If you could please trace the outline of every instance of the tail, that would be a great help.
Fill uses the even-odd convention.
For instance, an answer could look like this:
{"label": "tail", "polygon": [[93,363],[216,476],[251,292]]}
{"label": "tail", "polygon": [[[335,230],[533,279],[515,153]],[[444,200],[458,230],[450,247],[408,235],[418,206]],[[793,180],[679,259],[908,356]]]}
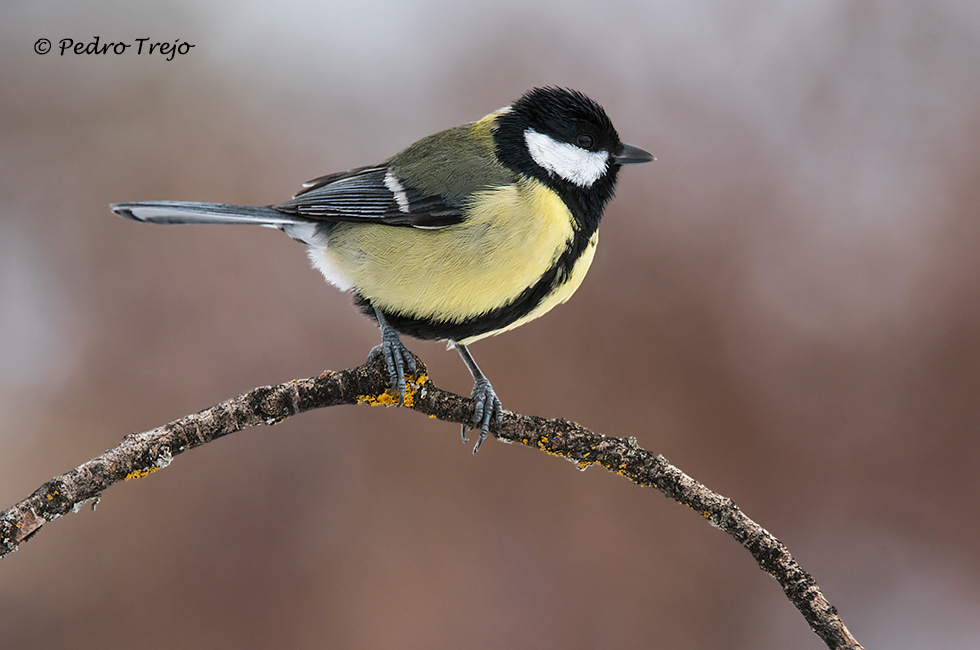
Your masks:
{"label": "tail", "polygon": [[123,203],[110,204],[110,208],[116,215],[143,222],[165,224],[242,224],[280,227],[304,223],[309,221],[266,207],[243,206],[213,203],[162,201],[149,201],[147,202]]}

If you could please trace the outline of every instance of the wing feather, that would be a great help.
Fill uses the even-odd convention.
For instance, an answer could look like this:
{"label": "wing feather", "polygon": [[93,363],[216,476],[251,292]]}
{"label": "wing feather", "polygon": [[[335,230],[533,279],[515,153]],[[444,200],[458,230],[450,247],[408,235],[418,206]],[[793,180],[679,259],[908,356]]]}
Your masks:
{"label": "wing feather", "polygon": [[273,206],[276,210],[318,221],[370,222],[394,226],[404,226],[430,229],[443,227],[462,222],[464,218],[464,200],[425,194],[395,178],[386,166],[358,168],[321,177],[305,183],[302,190],[289,201]]}

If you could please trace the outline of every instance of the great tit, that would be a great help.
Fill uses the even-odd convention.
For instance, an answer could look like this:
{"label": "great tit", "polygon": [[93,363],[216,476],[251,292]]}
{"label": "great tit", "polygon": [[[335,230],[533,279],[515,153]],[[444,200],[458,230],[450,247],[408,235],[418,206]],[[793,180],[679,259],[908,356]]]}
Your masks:
{"label": "great tit", "polygon": [[[473,377],[475,410],[470,429],[481,429],[474,454],[488,434],[490,423],[502,423],[501,401],[467,349],[470,343],[520,326],[568,300],[581,283],[594,257],[600,218],[613,193],[620,165],[649,162],[651,154],[622,142],[602,107],[578,91],[550,87],[533,89],[512,104],[476,121],[425,137],[380,164],[357,168],[308,181],[291,201],[264,207],[192,202],[157,201],[111,204],[114,213],[139,221],[166,224],[247,224],[274,227],[307,246],[312,265],[341,290],[350,290],[358,307],[381,327],[381,347],[391,384],[404,400],[406,371],[417,377],[415,361],[398,336],[444,340],[457,349]],[[467,428],[460,430],[465,443]]]}

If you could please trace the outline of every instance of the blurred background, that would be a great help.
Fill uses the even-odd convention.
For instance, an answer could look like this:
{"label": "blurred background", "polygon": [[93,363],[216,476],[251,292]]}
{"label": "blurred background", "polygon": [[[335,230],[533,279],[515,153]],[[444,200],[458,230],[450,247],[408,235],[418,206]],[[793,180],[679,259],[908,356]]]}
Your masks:
{"label": "blurred background", "polygon": [[[309,266],[302,247],[270,229],[148,226],[113,217],[109,202],[160,199],[266,204],[285,200],[311,177],[381,160],[426,134],[481,117],[539,84],[581,89],[604,105],[625,141],[655,152],[658,162],[626,169],[605,219],[593,271],[572,301],[536,322],[472,348],[509,410],[571,419],[609,435],[630,436],[729,498],[788,545],[867,648],[976,648],[980,640],[980,218],[980,4],[957,2],[642,2],[239,2],[6,1],[0,16],[0,508],[14,504],[47,480],[101,453],[130,432],[147,430],[254,387],[360,364],[380,335]],[[345,407],[304,414],[274,427],[247,430],[181,456],[165,471],[108,490],[99,506],[55,522],[0,564],[0,635],[10,648],[223,647],[250,648],[822,648],[776,584],[738,544],[680,505],[595,468],[585,472],[528,448],[490,443],[474,458],[453,425],[395,409]],[[195,46],[185,55],[58,55],[61,38],[87,43],[185,41]],[[440,386],[466,394],[472,381],[456,354],[437,343],[410,342]],[[53,41],[51,53],[34,53],[39,37]]]}

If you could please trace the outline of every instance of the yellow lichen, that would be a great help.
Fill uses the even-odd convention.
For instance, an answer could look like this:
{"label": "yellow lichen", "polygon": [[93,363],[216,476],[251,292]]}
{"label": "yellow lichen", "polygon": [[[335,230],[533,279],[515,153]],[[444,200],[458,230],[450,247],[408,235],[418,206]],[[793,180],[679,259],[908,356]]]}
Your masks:
{"label": "yellow lichen", "polygon": [[379,405],[390,406],[398,404],[398,395],[394,391],[390,390],[378,395],[358,395],[356,399],[358,404],[367,404],[371,406],[375,406]]}
{"label": "yellow lichen", "polygon": [[[367,404],[371,406],[397,406],[400,402],[398,393],[395,389],[390,388],[380,395],[359,395],[355,398],[358,404]],[[416,379],[407,381],[404,400],[404,405],[409,407],[413,406],[415,397],[421,390],[427,380],[427,376],[423,373]]]}
{"label": "yellow lichen", "polygon": [[153,466],[147,469],[141,469],[135,470],[126,475],[125,480],[143,478],[161,469],[162,468],[157,466]]}

